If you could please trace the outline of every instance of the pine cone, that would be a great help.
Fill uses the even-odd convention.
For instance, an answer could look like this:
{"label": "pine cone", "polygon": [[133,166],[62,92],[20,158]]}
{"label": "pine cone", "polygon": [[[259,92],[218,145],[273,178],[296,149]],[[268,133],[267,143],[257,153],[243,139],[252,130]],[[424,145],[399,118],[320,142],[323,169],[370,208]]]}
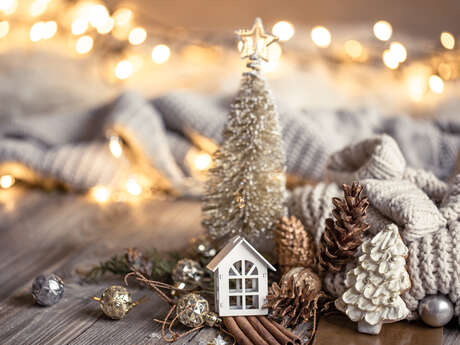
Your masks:
{"label": "pine cone", "polygon": [[352,186],[343,184],[344,195],[344,199],[336,198],[331,199],[335,207],[332,213],[335,220],[329,217],[326,221],[326,228],[321,238],[320,245],[319,263],[322,270],[327,270],[333,272],[339,272],[347,263],[352,261],[356,250],[362,242],[363,238],[363,233],[370,227],[365,221],[369,204],[367,196],[362,196],[363,186],[357,182],[353,182]]}
{"label": "pine cone", "polygon": [[279,264],[280,264],[283,274],[294,267],[315,267],[316,257],[316,252],[314,243],[312,237],[304,228],[301,222],[296,217],[292,216],[290,218],[284,217],[281,220],[277,225],[275,229],[275,234],[276,250]]}
{"label": "pine cone", "polygon": [[315,315],[319,307],[319,299],[327,299],[327,295],[321,290],[321,278],[309,268],[296,267],[292,269],[281,278],[280,285],[273,283],[268,293],[266,307],[270,309],[270,317],[281,321],[281,324],[286,327],[294,327],[301,323],[308,321],[311,317]]}

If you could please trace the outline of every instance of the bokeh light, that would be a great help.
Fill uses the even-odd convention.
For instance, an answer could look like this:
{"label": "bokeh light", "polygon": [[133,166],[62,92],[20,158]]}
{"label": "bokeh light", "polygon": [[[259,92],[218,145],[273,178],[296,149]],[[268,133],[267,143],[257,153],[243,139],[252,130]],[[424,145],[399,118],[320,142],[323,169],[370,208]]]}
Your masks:
{"label": "bokeh light", "polygon": [[434,92],[435,93],[440,94],[443,92],[444,88],[444,81],[437,75],[431,75],[429,79],[429,84],[430,90]]}
{"label": "bokeh light", "polygon": [[152,51],[152,59],[154,63],[160,64],[165,63],[170,57],[170,53],[171,55],[170,49],[167,45],[161,44],[159,44],[154,47]]}
{"label": "bokeh light", "polygon": [[313,43],[319,47],[324,48],[328,47],[331,43],[332,38],[330,33],[328,29],[323,26],[317,26],[313,28],[311,32],[311,36]]}
{"label": "bokeh light", "polygon": [[384,20],[379,20],[381,21],[376,22],[373,27],[373,31],[376,38],[382,41],[387,41],[391,38],[392,34],[392,27],[390,23]]}
{"label": "bokeh light", "polygon": [[130,33],[129,34],[129,42],[133,45],[139,45],[146,41],[147,35],[147,33],[145,29],[141,27],[137,27],[133,29],[132,29]]}
{"label": "bokeh light", "polygon": [[133,71],[133,65],[131,61],[127,60],[123,60],[119,62],[118,62],[115,68],[115,75],[118,79],[123,80],[128,78],[132,75]]}
{"label": "bokeh light", "polygon": [[440,41],[442,45],[445,49],[451,50],[454,49],[455,45],[455,37],[449,32],[442,32],[440,36]]}
{"label": "bokeh light", "polygon": [[295,31],[294,27],[290,22],[286,21],[279,21],[273,26],[272,31],[273,35],[274,35],[278,37],[280,41],[287,41],[292,38],[295,33]]}
{"label": "bokeh light", "polygon": [[9,32],[10,28],[9,22],[7,21],[0,21],[0,38],[2,38],[6,36]]}
{"label": "bokeh light", "polygon": [[80,54],[86,54],[90,52],[92,50],[94,42],[93,41],[92,37],[86,35],[81,37],[77,40],[75,48],[77,53]]}
{"label": "bokeh light", "polygon": [[363,54],[363,47],[361,43],[355,40],[348,40],[347,42],[346,40],[344,47],[345,47],[345,51],[348,56],[355,60],[360,58]]}
{"label": "bokeh light", "polygon": [[15,178],[11,175],[7,174],[0,177],[0,186],[2,189],[6,189],[10,188],[14,185],[15,181]]}
{"label": "bokeh light", "polygon": [[407,51],[403,44],[399,42],[392,42],[390,45],[390,51],[393,56],[399,63],[403,63],[407,58]]}
{"label": "bokeh light", "polygon": [[397,56],[392,53],[390,49],[388,49],[384,51],[382,55],[382,59],[385,66],[393,70],[398,68],[399,66],[399,60]]}

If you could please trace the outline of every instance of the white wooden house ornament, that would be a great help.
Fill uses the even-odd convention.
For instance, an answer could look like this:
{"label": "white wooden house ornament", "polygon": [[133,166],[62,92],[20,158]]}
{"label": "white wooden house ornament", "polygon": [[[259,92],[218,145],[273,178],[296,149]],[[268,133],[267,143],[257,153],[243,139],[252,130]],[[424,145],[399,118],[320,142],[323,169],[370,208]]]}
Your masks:
{"label": "white wooden house ornament", "polygon": [[214,273],[215,307],[217,313],[222,316],[264,315],[268,314],[268,309],[264,307],[268,290],[268,268],[276,272],[276,270],[250,243],[240,236],[236,236],[212,259],[207,268]]}

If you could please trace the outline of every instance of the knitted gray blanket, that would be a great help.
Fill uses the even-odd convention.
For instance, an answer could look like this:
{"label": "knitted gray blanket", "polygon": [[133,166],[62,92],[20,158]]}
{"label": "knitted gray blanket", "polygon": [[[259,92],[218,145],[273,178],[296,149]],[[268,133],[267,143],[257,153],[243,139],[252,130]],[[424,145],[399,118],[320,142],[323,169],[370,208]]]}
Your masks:
{"label": "knitted gray blanket", "polygon": [[[76,190],[85,190],[96,185],[113,185],[124,179],[129,165],[126,159],[115,159],[108,150],[107,133],[117,133],[144,160],[144,166],[151,166],[180,190],[183,186],[185,177],[190,174],[190,168],[185,162],[185,155],[193,146],[193,138],[198,134],[218,143],[229,104],[228,97],[215,98],[196,94],[180,92],[171,93],[149,101],[134,93],[127,92],[109,104],[77,113],[44,114],[26,118],[14,117],[1,125],[0,132],[0,173],[19,165],[28,169],[25,178],[58,181]],[[416,120],[405,117],[387,117],[369,111],[351,112],[344,111],[324,112],[294,111],[282,104],[279,108],[287,157],[288,173],[317,181],[323,177],[329,155],[349,144],[376,134],[386,133],[395,138],[410,167],[426,169],[444,180],[453,174],[460,141],[460,121],[435,121]]]}

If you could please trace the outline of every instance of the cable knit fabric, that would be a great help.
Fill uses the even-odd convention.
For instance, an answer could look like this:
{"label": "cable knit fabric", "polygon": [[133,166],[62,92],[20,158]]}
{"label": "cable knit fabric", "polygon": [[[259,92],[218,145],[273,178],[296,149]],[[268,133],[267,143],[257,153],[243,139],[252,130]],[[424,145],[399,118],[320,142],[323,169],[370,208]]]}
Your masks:
{"label": "cable knit fabric", "polygon": [[[113,185],[124,179],[129,171],[129,164],[125,158],[115,159],[109,152],[107,142],[107,132],[117,132],[134,152],[146,169],[152,168],[178,189],[184,186],[184,181],[191,173],[185,161],[186,153],[197,144],[192,134],[198,134],[219,144],[231,97],[216,97],[184,92],[173,92],[149,101],[134,93],[128,91],[109,104],[82,112],[34,115],[26,118],[14,116],[3,122],[0,131],[0,164],[0,174],[5,163],[19,163],[42,178],[52,179],[77,190],[84,190],[98,184]],[[402,116],[386,117],[374,111],[334,111],[294,110],[281,102],[279,108],[283,138],[287,155],[287,170],[290,174],[312,180],[322,180],[330,158],[329,173],[334,181],[344,180],[354,171],[354,178],[375,178],[380,179],[403,178],[413,182],[431,197],[437,200],[445,194],[445,181],[454,174],[457,153],[460,147],[460,123],[439,121],[416,120]],[[366,151],[369,147],[368,143],[350,146],[341,154],[330,156],[334,151],[341,150],[350,143],[365,139],[383,141],[379,146],[381,150]],[[386,133],[396,140],[385,136],[369,139],[372,135]],[[399,146],[401,150],[396,150],[390,145]]]}
{"label": "cable knit fabric", "polygon": [[[332,155],[327,172],[331,183],[301,187],[293,191],[289,200],[290,212],[300,218],[318,242],[324,230],[324,220],[331,216],[332,208],[331,194],[342,195],[337,186],[342,183],[349,183],[353,180],[359,180],[365,187],[370,203],[368,211],[368,221],[371,226],[366,236],[371,237],[380,231],[389,223],[397,224],[403,239],[409,250],[407,267],[412,283],[411,289],[403,294],[403,299],[412,313],[407,317],[411,319],[417,318],[418,303],[427,295],[441,293],[449,297],[455,307],[456,316],[460,315],[460,175],[456,176],[449,184],[444,183],[428,172],[408,167],[404,158],[395,141],[388,136],[384,135],[371,138],[350,146]],[[341,295],[345,288],[344,282],[345,272],[335,274],[327,273],[324,279],[325,288],[335,296]],[[351,263],[346,269],[354,267]],[[333,193],[324,193],[324,191],[333,191]]]}

